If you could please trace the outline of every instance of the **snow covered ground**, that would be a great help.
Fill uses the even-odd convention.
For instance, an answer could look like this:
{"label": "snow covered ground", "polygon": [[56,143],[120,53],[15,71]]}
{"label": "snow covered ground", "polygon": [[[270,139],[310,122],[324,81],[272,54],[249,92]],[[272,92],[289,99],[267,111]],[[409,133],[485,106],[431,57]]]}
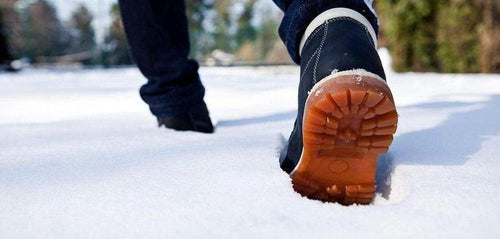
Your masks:
{"label": "snow covered ground", "polygon": [[206,99],[213,117],[217,122],[217,132],[212,135],[176,132],[165,129],[158,129],[146,106],[140,99],[137,92],[144,80],[137,69],[89,70],[68,71],[54,70],[26,70],[18,74],[0,73],[0,238],[273,238],[336,238],[500,238],[500,75],[402,74],[388,73],[388,80],[396,99],[400,116],[399,129],[389,153],[381,157],[377,178],[377,196],[371,206],[347,206],[308,200],[293,191],[287,175],[280,170],[276,153],[282,135],[287,138],[292,127],[296,108],[297,67],[271,67],[267,68],[201,68],[201,75],[207,89]]}

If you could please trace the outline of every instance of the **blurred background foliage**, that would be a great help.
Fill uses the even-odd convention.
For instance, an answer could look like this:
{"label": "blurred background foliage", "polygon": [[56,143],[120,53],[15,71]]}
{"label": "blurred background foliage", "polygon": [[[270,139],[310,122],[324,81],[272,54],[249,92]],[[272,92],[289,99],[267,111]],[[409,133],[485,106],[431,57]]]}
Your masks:
{"label": "blurred background foliage", "polygon": [[376,0],[376,7],[379,14],[381,25],[381,45],[388,48],[393,58],[393,68],[397,71],[432,71],[457,73],[500,72],[500,1],[496,0]]}
{"label": "blurred background foliage", "polygon": [[[380,35],[380,46],[388,48],[393,58],[393,67],[397,71],[468,72],[500,72],[500,1],[496,0],[376,0],[375,5],[380,17],[381,30]],[[104,32],[102,39],[96,39],[95,18],[84,3],[75,7],[69,19],[61,20],[54,5],[48,0],[0,0],[0,23],[3,27],[0,33],[7,40],[11,57],[25,59],[33,64],[72,64],[106,66],[128,65],[132,63],[122,25],[118,5],[114,4],[109,13],[111,20]],[[217,62],[226,57],[236,62],[266,64],[287,64],[291,63],[285,48],[279,39],[277,31],[282,15],[276,8],[257,8],[258,0],[186,0],[187,13],[190,30],[191,57],[203,62]]]}

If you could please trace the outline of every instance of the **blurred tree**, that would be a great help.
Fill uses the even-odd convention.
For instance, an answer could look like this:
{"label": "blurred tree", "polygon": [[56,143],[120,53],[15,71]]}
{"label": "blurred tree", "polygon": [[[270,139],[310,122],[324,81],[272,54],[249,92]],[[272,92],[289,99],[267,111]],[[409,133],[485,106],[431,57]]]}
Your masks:
{"label": "blurred tree", "polygon": [[475,0],[476,2],[482,10],[482,21],[479,27],[480,41],[481,45],[480,50],[480,54],[481,72],[485,73],[490,72],[495,72],[500,73],[500,5],[500,1],[496,0]]}
{"label": "blurred tree", "polygon": [[120,12],[119,6],[116,2],[113,6],[111,11],[112,21],[104,40],[103,55],[103,62],[105,66],[116,65],[128,65],[132,64],[132,60],[129,53],[128,45],[122,22]]}
{"label": "blurred tree", "polygon": [[18,45],[20,51],[23,56],[28,58],[34,62],[38,62],[41,56],[58,56],[68,54],[70,47],[71,39],[70,35],[62,24],[58,17],[54,6],[45,0],[38,0],[19,14],[24,15],[22,24],[23,32],[22,36],[24,39],[18,42],[23,45]]}
{"label": "blurred tree", "polygon": [[9,64],[9,63],[12,59],[9,49],[7,37],[7,31],[5,27],[4,26],[4,13],[3,15],[4,10],[3,6],[0,5],[0,65],[5,64]]}
{"label": "blurred tree", "polygon": [[380,0],[375,1],[382,24],[381,31],[382,44],[387,46],[393,57],[393,68],[397,71],[430,71],[453,72],[500,72],[500,31],[500,2],[496,0]]}
{"label": "blurred tree", "polygon": [[[80,5],[73,13],[71,17],[70,23],[71,31],[73,39],[72,44],[72,53],[83,53],[88,52],[87,55],[92,56],[91,52],[94,52],[96,46],[94,29],[92,25],[93,16],[89,11],[84,5]],[[88,64],[92,63],[92,58],[88,58],[83,61],[83,63]]]}
{"label": "blurred tree", "polygon": [[[236,55],[239,60],[246,61],[264,61],[276,63],[279,59],[278,55],[282,53],[279,51],[285,48],[280,48],[276,43],[283,45],[279,39],[279,36],[277,31],[280,19],[282,15],[276,14],[272,14],[272,10],[268,9],[264,9],[262,13],[263,19],[261,19],[256,27],[250,24],[251,17],[245,16],[248,20],[242,21],[238,21],[238,28],[241,29],[240,34],[241,34],[239,39],[236,33],[236,42],[240,39],[239,44],[241,44],[236,52]],[[249,24],[253,29],[246,32],[242,29],[249,29],[249,26],[245,26],[245,24]],[[246,10],[248,11],[243,11],[243,15],[247,14],[252,11]],[[254,3],[252,3],[250,8],[253,8]],[[269,56],[269,54],[275,54],[275,56]]]}
{"label": "blurred tree", "polygon": [[236,44],[238,48],[248,41],[253,41],[256,39],[257,33],[256,29],[251,23],[254,13],[254,9],[256,0],[245,0],[244,5],[243,11],[239,18],[237,22],[237,29],[235,37]]}
{"label": "blurred tree", "polygon": [[258,31],[257,36],[257,43],[259,46],[260,60],[265,60],[268,53],[274,46],[277,41],[279,41],[278,28],[279,24],[279,20],[271,14],[271,10],[268,9],[263,15],[264,17],[261,21]]}
{"label": "blurred tree", "polygon": [[481,21],[481,11],[478,11],[476,4],[469,0],[452,0],[448,1],[441,1],[439,13],[436,20],[437,38],[437,42],[438,48],[437,55],[441,70],[448,72],[479,72],[480,68],[479,60],[480,40],[478,27]]}
{"label": "blurred tree", "polygon": [[[25,44],[25,38],[24,40],[25,32],[23,26],[25,26],[24,21],[19,11],[14,11],[14,5],[16,2],[16,0],[2,0],[0,3],[0,8],[2,8],[4,25],[4,32],[10,45],[11,54],[16,58],[22,57],[24,52],[22,48]],[[25,14],[23,15],[27,15],[28,11],[24,9]]]}
{"label": "blurred tree", "polygon": [[417,1],[409,0],[380,0],[375,1],[381,21],[383,24],[382,28],[385,35],[385,42],[389,48],[393,56],[393,66],[396,71],[406,71],[410,70],[419,71],[429,71],[437,70],[435,32],[435,18],[439,0],[421,0]]}
{"label": "blurred tree", "polygon": [[201,59],[203,55],[208,54],[210,50],[209,35],[206,31],[203,25],[205,21],[207,13],[213,6],[209,3],[203,0],[186,0],[186,13],[188,21],[189,30],[190,46],[190,58]]}
{"label": "blurred tree", "polygon": [[216,13],[214,25],[215,25],[215,30],[213,34],[214,38],[215,44],[214,48],[222,50],[228,52],[233,52],[234,48],[233,40],[233,36],[230,31],[232,23],[231,18],[230,10],[233,4],[233,0],[218,0],[213,2],[213,7]]}

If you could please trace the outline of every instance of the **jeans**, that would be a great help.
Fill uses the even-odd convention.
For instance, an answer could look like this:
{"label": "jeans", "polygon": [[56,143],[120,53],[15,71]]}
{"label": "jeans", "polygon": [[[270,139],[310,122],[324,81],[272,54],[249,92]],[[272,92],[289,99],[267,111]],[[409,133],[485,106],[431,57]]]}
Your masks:
{"label": "jeans", "polygon": [[[187,58],[190,50],[185,4],[183,0],[119,0],[122,17],[132,56],[136,64],[148,81],[140,90],[141,97],[149,106],[152,113],[157,117],[171,116],[183,113],[190,110],[193,106],[202,103],[205,91],[198,74],[198,63]],[[322,12],[332,8],[341,7],[352,9],[365,16],[378,33],[378,22],[377,17],[371,6],[371,0],[273,0],[285,14],[279,28],[279,34],[294,62],[300,62],[300,56],[298,52],[301,37],[309,23]]]}

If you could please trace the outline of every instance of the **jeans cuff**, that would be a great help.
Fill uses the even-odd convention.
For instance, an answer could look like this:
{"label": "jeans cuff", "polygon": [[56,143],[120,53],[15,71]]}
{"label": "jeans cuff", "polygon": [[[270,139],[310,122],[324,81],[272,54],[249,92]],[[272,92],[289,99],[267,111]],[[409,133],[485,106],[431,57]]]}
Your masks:
{"label": "jeans cuff", "polygon": [[285,15],[279,29],[279,33],[281,38],[285,44],[292,59],[295,63],[300,64],[300,56],[299,51],[301,38],[310,22],[321,13],[329,9],[342,7],[351,9],[361,14],[368,20],[375,30],[376,34],[378,34],[378,19],[372,7],[364,0],[352,0],[348,1],[338,0],[295,0],[288,8],[285,13]]}
{"label": "jeans cuff", "polygon": [[164,91],[161,95],[155,96],[141,95],[142,99],[148,104],[151,112],[157,117],[161,117],[177,115],[184,113],[188,111],[193,107],[203,102],[205,91],[203,86],[200,81],[187,85],[171,87],[164,89]]}

